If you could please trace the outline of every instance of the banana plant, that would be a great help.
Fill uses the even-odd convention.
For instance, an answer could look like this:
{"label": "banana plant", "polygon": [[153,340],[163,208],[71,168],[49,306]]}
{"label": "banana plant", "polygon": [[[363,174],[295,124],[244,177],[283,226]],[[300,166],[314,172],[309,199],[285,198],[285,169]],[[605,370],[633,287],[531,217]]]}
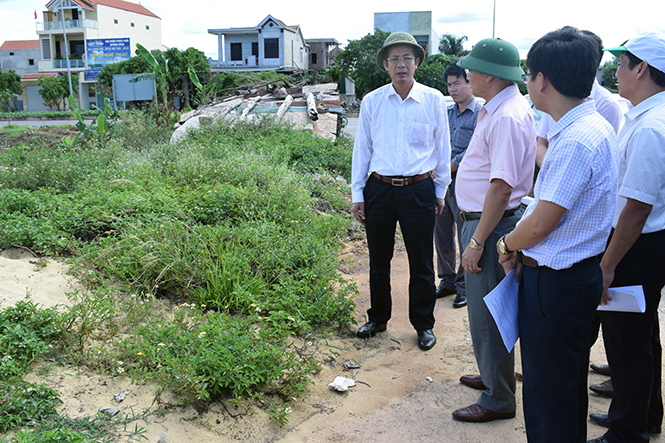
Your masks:
{"label": "banana plant", "polygon": [[139,74],[132,78],[133,82],[139,81],[151,78],[155,78],[158,85],[159,92],[156,98],[157,104],[159,104],[160,98],[165,105],[167,104],[168,88],[168,78],[169,70],[168,59],[165,58],[163,53],[159,52],[156,58],[150,51],[137,42],[137,52],[149,65],[153,72],[149,74]]}

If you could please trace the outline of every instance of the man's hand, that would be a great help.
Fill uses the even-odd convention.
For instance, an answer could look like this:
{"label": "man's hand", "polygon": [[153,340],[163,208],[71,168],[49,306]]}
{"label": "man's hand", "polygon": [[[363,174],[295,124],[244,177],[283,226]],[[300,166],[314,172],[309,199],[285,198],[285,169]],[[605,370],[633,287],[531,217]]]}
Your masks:
{"label": "man's hand", "polygon": [[438,216],[442,213],[445,206],[445,200],[442,198],[437,198],[435,202],[436,208],[436,216]]}
{"label": "man's hand", "polygon": [[601,262],[601,267],[603,278],[603,290],[601,299],[600,304],[605,305],[613,299],[609,295],[608,290],[609,286],[613,283],[615,273],[615,269],[605,267]]}
{"label": "man's hand", "polygon": [[353,215],[356,220],[362,224],[366,223],[365,222],[365,203],[363,202],[355,202],[357,203],[353,203],[352,210]]}
{"label": "man's hand", "polygon": [[506,275],[514,268],[515,270],[515,280],[519,283],[519,278],[521,274],[522,264],[518,260],[516,251],[509,254],[502,254],[499,250],[499,262],[502,266]]}
{"label": "man's hand", "polygon": [[479,262],[484,250],[483,248],[479,249],[473,249],[468,244],[462,256],[462,265],[465,270],[471,273],[478,273],[483,270],[477,266]]}

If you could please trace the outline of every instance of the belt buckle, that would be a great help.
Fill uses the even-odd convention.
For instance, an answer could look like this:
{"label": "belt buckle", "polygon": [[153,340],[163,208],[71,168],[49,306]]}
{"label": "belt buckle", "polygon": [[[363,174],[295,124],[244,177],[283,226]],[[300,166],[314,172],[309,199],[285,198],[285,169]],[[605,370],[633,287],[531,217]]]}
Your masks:
{"label": "belt buckle", "polygon": [[403,178],[391,178],[391,184],[394,186],[404,186],[407,179]]}

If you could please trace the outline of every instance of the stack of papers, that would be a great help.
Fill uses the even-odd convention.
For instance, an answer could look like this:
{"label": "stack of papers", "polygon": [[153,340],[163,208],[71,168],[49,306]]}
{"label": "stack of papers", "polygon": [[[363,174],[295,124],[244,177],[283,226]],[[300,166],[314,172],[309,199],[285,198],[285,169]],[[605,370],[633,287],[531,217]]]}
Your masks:
{"label": "stack of papers", "polygon": [[[510,352],[516,343],[519,336],[518,313],[518,290],[519,284],[515,281],[514,268],[491,292],[484,297],[484,301],[496,323],[506,348]],[[601,303],[598,307],[598,311],[611,311],[644,313],[646,306],[644,294],[642,286],[627,286],[623,287],[609,288],[608,292],[612,300],[605,305]]]}

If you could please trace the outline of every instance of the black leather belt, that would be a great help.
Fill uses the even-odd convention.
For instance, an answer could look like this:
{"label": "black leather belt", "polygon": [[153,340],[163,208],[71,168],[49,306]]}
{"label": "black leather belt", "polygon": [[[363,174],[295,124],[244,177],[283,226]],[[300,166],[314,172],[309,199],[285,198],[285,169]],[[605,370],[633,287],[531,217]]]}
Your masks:
{"label": "black leather belt", "polygon": [[426,173],[408,177],[397,176],[395,177],[384,176],[379,174],[375,172],[372,172],[372,176],[386,183],[388,183],[394,186],[404,186],[419,182],[428,178],[431,177],[431,172]]}
{"label": "black leather belt", "polygon": [[[460,214],[461,219],[466,222],[467,221],[477,220],[481,218],[482,214],[482,212],[467,212],[461,211]],[[502,218],[509,217],[514,215],[518,208],[514,208],[512,209],[506,210],[502,216]]]}

